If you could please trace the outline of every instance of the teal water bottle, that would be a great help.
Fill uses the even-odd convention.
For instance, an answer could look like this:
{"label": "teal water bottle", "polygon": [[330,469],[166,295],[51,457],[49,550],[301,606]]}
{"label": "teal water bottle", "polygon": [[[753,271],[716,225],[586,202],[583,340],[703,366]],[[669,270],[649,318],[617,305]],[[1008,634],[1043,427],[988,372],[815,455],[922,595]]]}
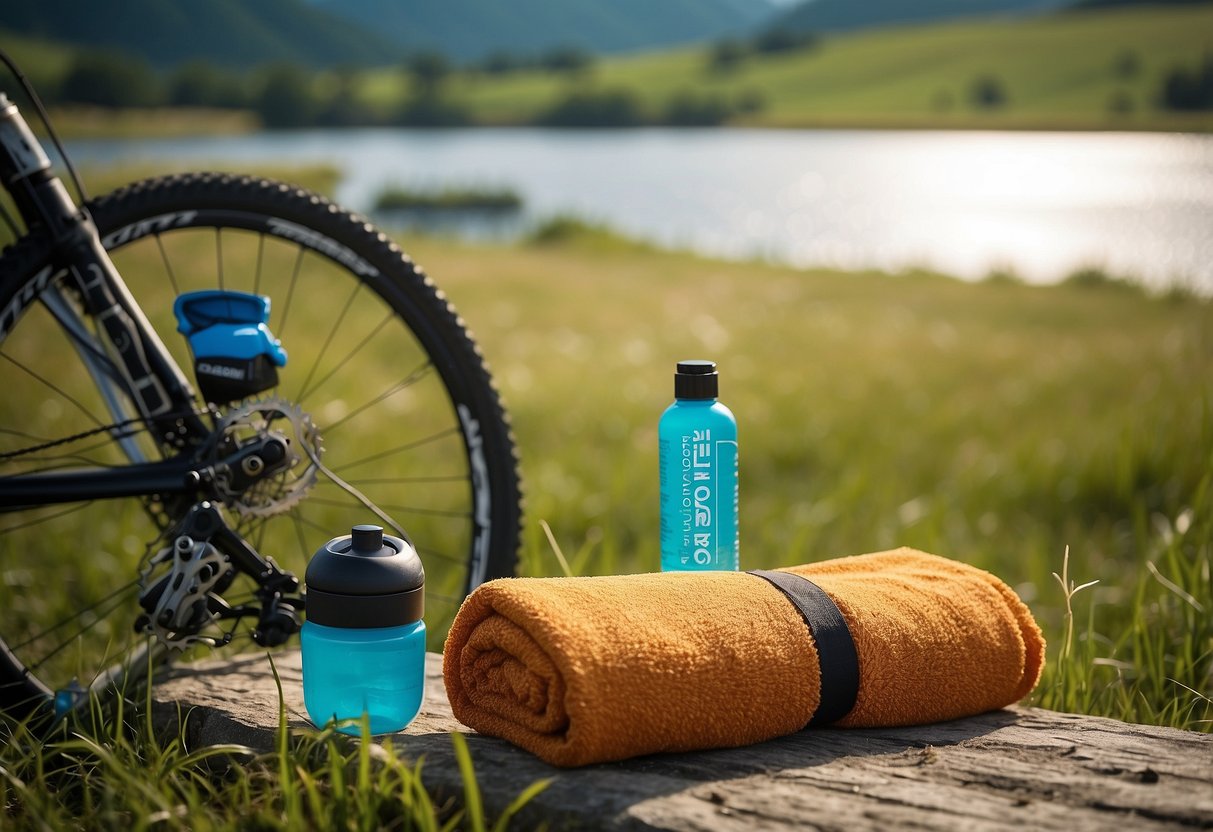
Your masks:
{"label": "teal water bottle", "polygon": [[675,400],[659,420],[661,563],[663,571],[739,570],[738,510],[738,452],[736,420],[730,410],[718,400],[718,375],[714,361],[679,361],[675,377]]}
{"label": "teal water bottle", "polygon": [[[404,539],[385,535],[378,525],[355,525],[351,534],[331,540],[314,555],[306,570],[307,618],[300,632],[305,706],[313,723],[321,727],[334,718],[340,721],[368,719],[371,734],[391,733],[405,728],[419,713],[424,691],[425,643],[423,566],[413,546]],[[356,736],[362,730],[359,722],[348,722],[337,729]]]}

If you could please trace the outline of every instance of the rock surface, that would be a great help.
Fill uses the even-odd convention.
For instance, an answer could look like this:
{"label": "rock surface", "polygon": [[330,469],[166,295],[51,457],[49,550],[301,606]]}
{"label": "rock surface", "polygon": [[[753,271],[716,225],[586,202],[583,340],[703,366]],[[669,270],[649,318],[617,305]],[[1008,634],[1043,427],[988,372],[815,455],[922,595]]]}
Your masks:
{"label": "rock surface", "polygon": [[[425,755],[424,780],[438,795],[463,793],[448,732],[466,732],[488,813],[498,813],[529,784],[544,777],[553,781],[518,818],[517,828],[531,828],[545,820],[551,828],[700,830],[881,829],[904,827],[939,829],[1004,829],[1213,828],[1213,736],[1028,708],[1012,708],[962,720],[919,727],[872,730],[815,729],[741,749],[649,757],[567,771],[554,768],[501,740],[473,734],[453,718],[442,683],[440,655],[427,656],[427,693],[421,717],[389,740],[410,756]],[[156,710],[163,721],[186,716],[185,731],[191,745],[238,743],[262,750],[272,750],[278,723],[278,694],[268,659],[262,654],[179,667],[156,690]],[[291,729],[306,729],[298,650],[274,655]]]}

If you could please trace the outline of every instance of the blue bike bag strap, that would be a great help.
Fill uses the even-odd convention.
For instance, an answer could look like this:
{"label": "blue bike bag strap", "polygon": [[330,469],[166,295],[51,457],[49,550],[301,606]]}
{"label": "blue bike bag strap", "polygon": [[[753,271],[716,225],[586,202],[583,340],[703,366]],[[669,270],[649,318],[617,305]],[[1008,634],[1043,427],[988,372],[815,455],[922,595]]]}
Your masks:
{"label": "blue bike bag strap", "polygon": [[780,590],[797,609],[805,621],[814,640],[820,664],[820,704],[805,727],[827,725],[847,715],[855,705],[859,687],[859,663],[853,639],[843,615],[828,594],[807,578],[789,572],[758,570],[752,570],[748,573],[764,579]]}

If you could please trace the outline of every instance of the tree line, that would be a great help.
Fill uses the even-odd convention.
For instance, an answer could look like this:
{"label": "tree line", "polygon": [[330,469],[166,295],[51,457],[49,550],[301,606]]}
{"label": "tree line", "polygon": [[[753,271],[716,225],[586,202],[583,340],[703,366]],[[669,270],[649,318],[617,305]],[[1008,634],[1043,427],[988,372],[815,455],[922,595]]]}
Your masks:
{"label": "tree line", "polygon": [[[523,71],[542,71],[567,77],[571,83],[534,117],[532,123],[547,126],[578,127],[636,126],[646,124],[717,125],[761,111],[767,104],[761,90],[750,88],[729,94],[693,88],[673,92],[665,101],[652,104],[628,87],[606,88],[584,82],[592,74],[595,58],[587,52],[568,46],[529,59],[500,52],[472,65],[456,66],[440,53],[426,52],[409,57],[400,68],[405,80],[397,100],[369,103],[362,94],[365,78],[360,69],[341,69],[320,75],[293,64],[277,64],[246,72],[233,71],[205,61],[191,61],[167,73],[158,73],[140,59],[123,52],[81,51],[58,80],[39,82],[39,90],[50,103],[115,108],[138,108],[162,106],[250,110],[268,127],[400,125],[405,126],[460,126],[476,124],[475,114],[448,91],[448,81],[456,74],[494,76]],[[1171,111],[1213,111],[1213,56],[1212,52],[1194,67],[1178,65],[1161,75],[1152,104]],[[817,37],[776,32],[760,35],[747,41],[727,40],[706,47],[704,72],[714,74],[735,72],[752,57],[818,48]],[[1004,106],[1008,96],[997,76],[984,76],[973,81],[969,95],[974,106],[984,109]],[[1118,78],[1128,79],[1140,73],[1140,62],[1132,52],[1117,57],[1113,70]],[[1108,106],[1115,112],[1131,109],[1132,102],[1123,91]],[[945,97],[937,96],[936,109],[947,109]]]}
{"label": "tree line", "polygon": [[38,78],[39,93],[48,103],[113,108],[184,107],[252,110],[270,127],[470,123],[471,115],[443,95],[443,82],[456,72],[497,76],[520,71],[539,71],[576,76],[592,68],[593,55],[576,47],[560,47],[532,57],[500,52],[473,64],[457,67],[440,53],[427,52],[409,56],[401,65],[406,91],[401,101],[377,107],[366,104],[359,93],[364,74],[356,68],[342,68],[320,75],[293,63],[276,63],[250,71],[233,71],[204,60],[189,61],[167,73],[156,72],[146,61],[129,53],[112,50],[84,50],[77,52],[60,78]]}
{"label": "tree line", "polygon": [[732,96],[681,89],[654,110],[629,89],[602,89],[580,83],[593,70],[594,56],[569,46],[530,59],[500,52],[472,65],[458,67],[439,53],[428,52],[410,56],[401,66],[404,93],[394,102],[367,103],[360,91],[366,78],[360,69],[340,69],[321,75],[292,64],[274,64],[248,72],[232,71],[205,61],[190,61],[163,75],[135,56],[115,51],[82,51],[75,56],[65,74],[56,81],[41,80],[38,85],[42,97],[52,104],[120,108],[174,107],[252,110],[268,128],[316,126],[462,126],[475,124],[474,113],[447,92],[447,82],[457,73],[496,76],[523,71],[543,71],[568,77],[570,86],[534,117],[533,124],[551,126],[716,125],[740,114],[756,112],[765,105],[761,93],[751,89]]}

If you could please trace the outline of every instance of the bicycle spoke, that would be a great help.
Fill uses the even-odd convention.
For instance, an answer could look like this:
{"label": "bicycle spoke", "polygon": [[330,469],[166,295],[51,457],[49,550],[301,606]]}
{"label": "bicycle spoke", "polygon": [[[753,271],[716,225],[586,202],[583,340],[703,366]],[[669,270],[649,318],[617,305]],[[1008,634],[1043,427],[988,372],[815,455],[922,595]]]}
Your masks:
{"label": "bicycle spoke", "polygon": [[397,512],[404,514],[417,514],[431,516],[457,518],[469,519],[473,516],[471,511],[457,511],[382,503],[380,507],[387,511]]}
{"label": "bicycle spoke", "polygon": [[[37,661],[32,663],[26,662],[26,667],[32,672],[37,670],[68,646],[74,641],[106,618],[125,603],[125,597],[118,597],[107,610],[99,615],[91,622],[85,625],[47,653],[39,657]],[[127,589],[128,593],[137,587],[132,586]]]}
{"label": "bicycle spoke", "polygon": [[172,289],[173,295],[176,296],[181,294],[174,271],[159,233],[154,234],[155,241],[159,249]]}
{"label": "bicycle spoke", "polygon": [[[332,529],[327,529],[321,525],[304,517],[300,514],[293,515],[297,525],[305,525],[325,535],[330,539],[332,536]],[[307,544],[300,528],[297,528],[301,547],[310,554],[307,548]]]}
{"label": "bicycle spoke", "polygon": [[[418,509],[401,506],[389,506],[379,505],[380,510],[397,511],[403,513],[411,511],[416,513],[466,518],[470,517],[470,513],[446,512],[436,510]],[[354,506],[358,504],[356,498],[349,501],[334,500],[325,498],[314,497],[309,500],[309,504],[329,506],[341,508]],[[456,564],[462,565],[464,559],[427,548],[425,557],[430,557]],[[327,530],[302,518],[306,522],[317,530],[332,534],[332,530]]]}
{"label": "bicycle spoke", "polygon": [[258,247],[253,289],[253,294],[259,294],[262,270],[265,236],[264,234],[258,234]]}
{"label": "bicycle spoke", "polygon": [[[402,513],[409,513],[459,518],[470,518],[472,513],[438,509],[434,509],[411,506],[395,505],[380,503],[379,507],[386,511],[394,511]],[[313,497],[310,502],[317,505],[324,505],[338,507],[344,507],[352,504],[348,502],[318,497]]]}
{"label": "bicycle spoke", "polygon": [[[384,484],[412,484],[450,482],[467,482],[470,478],[465,474],[446,476],[416,476],[384,478],[347,479],[346,482],[354,486]],[[330,481],[319,481],[317,485],[333,486],[337,484]]]}
{"label": "bicycle spoke", "polygon": [[81,510],[92,504],[90,500],[90,502],[81,503],[49,515],[31,519],[25,522],[16,524],[0,529],[0,535],[7,534],[20,529],[29,528],[51,520],[54,520]]}
{"label": "bicycle spoke", "polygon": [[139,583],[140,579],[136,578],[115,590],[95,603],[78,611],[20,643],[9,646],[13,649],[19,649],[27,646],[37,641],[108,602],[121,594],[128,592]]}
{"label": "bicycle spoke", "polygon": [[[350,360],[354,358],[395,316],[390,311],[358,344],[312,387],[308,387],[305,382],[304,388],[297,396],[297,400],[304,400],[316,392],[330,379],[346,366]],[[310,372],[307,381],[310,381],[312,375]],[[325,352],[322,348],[320,356]],[[317,365],[320,361],[318,356]]]}
{"label": "bicycle spoke", "polygon": [[299,545],[299,550],[305,558],[311,554],[306,539],[303,529],[304,520],[298,510],[291,512],[290,516],[292,520],[295,532]]}
{"label": "bicycle spoke", "polygon": [[253,545],[258,552],[264,551],[264,542],[267,524],[263,521],[257,528],[256,533],[256,538]]}
{"label": "bicycle spoke", "polygon": [[440,440],[458,433],[458,428],[453,427],[444,430],[422,439],[401,445],[345,464],[333,470],[340,474],[350,469],[394,455],[405,451],[414,449]]}
{"label": "bicycle spoke", "polygon": [[454,564],[463,564],[463,558],[428,549],[424,551],[418,548],[418,554],[424,557],[424,559],[429,561],[438,560]]}
{"label": "bicycle spoke", "polygon": [[225,290],[224,279],[224,274],[222,244],[222,228],[215,227],[215,236],[218,286],[220,291]]}
{"label": "bicycle spoke", "polygon": [[30,376],[55,392],[70,402],[96,425],[101,426],[102,422],[80,402],[57,386],[12,357],[0,351],[0,357],[8,361]]}
{"label": "bicycle spoke", "polygon": [[362,287],[362,283],[357,283],[347,298],[340,312],[334,321],[323,344],[317,353],[316,357],[296,395],[295,400],[303,400],[304,392],[307,388],[327,351]]}
{"label": "bicycle spoke", "polygon": [[454,562],[462,562],[462,558],[451,554],[447,552],[434,549],[428,546],[423,546],[417,545],[418,554],[424,559],[436,559]]}
{"label": "bicycle spoke", "polygon": [[349,353],[332,369],[312,387],[306,389],[299,394],[299,398],[303,399],[319,390],[328,380],[345,367],[348,362],[358,354],[385,325],[394,319],[394,314],[389,312],[363,339],[353,350]]}
{"label": "bicycle spoke", "polygon": [[4,434],[16,436],[42,444],[50,440],[45,437],[37,436],[24,431],[14,430],[16,429],[0,428],[0,434]]}
{"label": "bicycle spoke", "polygon": [[81,467],[79,463],[84,463],[92,467],[113,469],[124,466],[120,463],[103,463],[75,454],[66,454],[52,457],[23,457],[22,461],[39,463],[60,462],[60,464],[45,465],[31,470],[23,470],[15,474],[22,476],[42,474],[64,470],[73,469],[77,470]]}
{"label": "bicycle spoke", "polygon": [[278,335],[280,338],[284,335],[290,310],[306,249],[301,246],[298,251],[288,288],[287,295],[282,314],[278,327]]}
{"label": "bicycle spoke", "polygon": [[433,363],[428,360],[414,370],[400,382],[370,401],[352,411],[326,428],[326,434],[330,434],[335,430],[366,410],[418,382],[428,374],[433,368]]}

